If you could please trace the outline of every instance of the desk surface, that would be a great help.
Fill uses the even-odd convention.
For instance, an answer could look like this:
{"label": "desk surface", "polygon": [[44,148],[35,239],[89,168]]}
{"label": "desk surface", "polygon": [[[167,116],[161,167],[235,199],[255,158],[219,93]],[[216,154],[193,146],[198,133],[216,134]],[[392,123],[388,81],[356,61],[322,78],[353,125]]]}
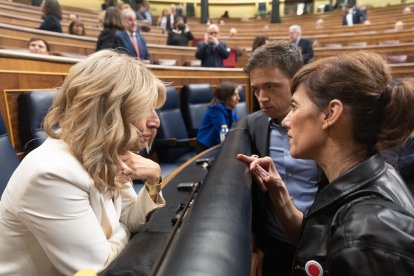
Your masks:
{"label": "desk surface", "polygon": [[156,211],[151,217],[148,223],[142,226],[140,230],[133,236],[124,250],[107,269],[100,273],[100,275],[148,275],[158,256],[163,249],[174,227],[171,220],[176,217],[176,212],[180,203],[186,203],[190,198],[191,192],[187,191],[178,191],[176,187],[179,183],[184,182],[202,181],[207,174],[207,170],[194,163],[199,158],[211,158],[217,155],[219,148],[217,147],[206,151],[198,155],[187,162],[177,169],[172,176],[165,179],[168,181],[162,191],[166,201],[166,206]]}

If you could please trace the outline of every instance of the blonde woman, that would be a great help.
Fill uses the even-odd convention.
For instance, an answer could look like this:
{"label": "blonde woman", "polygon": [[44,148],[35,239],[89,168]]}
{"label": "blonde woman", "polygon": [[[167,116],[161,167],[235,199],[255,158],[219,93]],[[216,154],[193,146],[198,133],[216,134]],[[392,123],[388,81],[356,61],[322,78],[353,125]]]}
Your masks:
{"label": "blonde woman", "polygon": [[[160,168],[158,164],[134,153],[147,147],[151,142],[160,123],[154,109],[162,105],[165,100],[165,85],[137,60],[110,50],[102,50],[90,56],[72,67],[58,95],[45,119],[44,128],[50,137],[38,148],[26,156],[11,178],[0,201],[0,275],[72,275],[77,271],[87,268],[101,271],[117,257],[128,242],[131,233],[141,224],[145,223],[149,213],[157,208],[165,206],[165,202],[160,192]],[[131,179],[144,179],[145,187],[136,195],[131,183]]]}

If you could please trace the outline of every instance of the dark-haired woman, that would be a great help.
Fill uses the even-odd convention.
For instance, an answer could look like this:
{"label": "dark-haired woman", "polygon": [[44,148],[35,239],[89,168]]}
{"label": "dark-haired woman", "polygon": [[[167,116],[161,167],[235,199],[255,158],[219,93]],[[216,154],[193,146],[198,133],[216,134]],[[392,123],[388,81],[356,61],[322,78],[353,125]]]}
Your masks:
{"label": "dark-haired woman", "polygon": [[43,21],[39,28],[39,29],[48,31],[59,32],[61,33],[62,31],[60,20],[62,19],[61,10],[61,8],[59,2],[55,0],[43,0],[42,4],[40,9],[42,13],[42,17]]}
{"label": "dark-haired woman", "polygon": [[111,49],[116,48],[116,39],[115,35],[117,30],[122,31],[124,28],[122,23],[121,14],[120,10],[115,7],[107,7],[104,18],[104,28],[99,35],[96,47],[96,51],[104,49]]}
{"label": "dark-haired woman", "polygon": [[174,21],[173,25],[173,29],[172,30],[168,32],[167,43],[167,45],[184,46],[188,46],[189,42],[189,41],[194,39],[194,37],[185,21],[183,17],[179,17]]}
{"label": "dark-haired woman", "polygon": [[324,172],[328,183],[318,194],[308,214],[301,213],[294,205],[283,181],[269,157],[259,158],[238,154],[238,159],[248,163],[263,191],[267,191],[273,205],[274,213],[282,225],[285,232],[297,246],[292,275],[411,275],[414,270],[414,200],[402,178],[393,167],[385,163],[379,151],[403,143],[414,129],[414,82],[407,80],[392,81],[390,67],[380,55],[367,52],[355,52],[319,60],[304,67],[293,77],[291,87],[292,95],[291,110],[281,124],[288,129],[289,142],[291,146],[290,153],[294,158],[315,160]]}
{"label": "dark-haired woman", "polygon": [[227,125],[228,129],[230,129],[234,123],[238,121],[238,117],[235,108],[240,99],[238,90],[235,84],[231,82],[224,82],[218,86],[213,95],[213,99],[204,116],[197,134],[196,138],[198,146],[197,151],[200,152],[215,145],[220,144],[220,133],[222,125]]}

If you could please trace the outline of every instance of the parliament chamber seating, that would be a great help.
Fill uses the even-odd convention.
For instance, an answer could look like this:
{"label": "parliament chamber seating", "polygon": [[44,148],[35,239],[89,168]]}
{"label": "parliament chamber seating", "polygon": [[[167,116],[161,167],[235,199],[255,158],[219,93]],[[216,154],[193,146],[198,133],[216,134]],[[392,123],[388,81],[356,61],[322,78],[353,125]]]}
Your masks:
{"label": "parliament chamber seating", "polygon": [[19,126],[20,139],[26,154],[41,145],[46,140],[47,136],[43,129],[43,120],[51,106],[54,98],[57,92],[56,90],[49,90],[45,91],[36,91],[21,93],[18,97]]}
{"label": "parliament chamber seating", "polygon": [[188,137],[187,131],[181,111],[180,106],[180,97],[175,87],[169,86],[167,89],[167,95],[165,104],[157,111],[160,121],[160,127],[158,130],[156,138],[154,142],[154,148],[156,151],[158,160],[160,164],[162,173],[164,178],[175,169],[195,155],[194,144],[195,146],[195,139]]}
{"label": "parliament chamber seating", "polygon": [[6,126],[3,119],[1,115],[0,116],[0,173],[0,196],[1,196],[11,176],[18,165],[19,165],[20,161],[10,141]]}
{"label": "parliament chamber seating", "polygon": [[184,119],[188,133],[189,137],[195,137],[201,123],[203,117],[213,97],[213,92],[210,84],[206,83],[207,84],[187,84],[182,87],[181,92],[181,108]]}

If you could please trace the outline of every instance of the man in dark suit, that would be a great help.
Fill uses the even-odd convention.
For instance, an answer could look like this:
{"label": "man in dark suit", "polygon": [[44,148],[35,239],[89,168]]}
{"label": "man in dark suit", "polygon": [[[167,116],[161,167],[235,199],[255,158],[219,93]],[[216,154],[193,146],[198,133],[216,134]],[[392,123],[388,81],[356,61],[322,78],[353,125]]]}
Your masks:
{"label": "man in dark suit", "polygon": [[312,41],[307,39],[303,39],[301,36],[301,27],[298,25],[293,25],[289,27],[289,37],[290,41],[294,43],[300,47],[303,58],[305,64],[309,63],[313,57],[313,50]]}
{"label": "man in dark suit", "polygon": [[143,38],[137,30],[136,13],[131,9],[123,9],[122,12],[122,19],[125,30],[116,32],[116,43],[120,50],[131,56],[136,57],[141,60],[145,60],[149,62],[151,59],[150,55],[148,51],[145,39]]}
{"label": "man in dark suit", "polygon": [[[294,203],[305,215],[312,204],[317,191],[317,182],[319,178],[319,173],[316,163],[311,160],[303,160],[291,158],[289,141],[286,129],[280,124],[291,109],[291,98],[290,81],[293,76],[303,65],[303,61],[300,48],[293,43],[286,41],[276,41],[257,48],[252,54],[245,67],[245,71],[249,76],[252,89],[259,103],[261,110],[249,115],[240,121],[236,127],[245,129],[250,135],[252,143],[252,152],[260,157],[267,156],[271,157],[288,189]],[[292,264],[296,246],[288,237],[289,233],[285,233],[276,219],[275,211],[267,194],[261,191],[258,185],[253,185],[253,216],[252,229],[255,236],[256,246],[264,252],[263,268],[263,276],[276,276],[292,275]]]}
{"label": "man in dark suit", "polygon": [[201,60],[202,67],[224,67],[223,60],[227,58],[230,54],[225,43],[219,40],[219,28],[216,24],[212,24],[208,26],[208,27],[204,37],[204,41],[200,41],[197,45],[195,56],[197,59]]}

